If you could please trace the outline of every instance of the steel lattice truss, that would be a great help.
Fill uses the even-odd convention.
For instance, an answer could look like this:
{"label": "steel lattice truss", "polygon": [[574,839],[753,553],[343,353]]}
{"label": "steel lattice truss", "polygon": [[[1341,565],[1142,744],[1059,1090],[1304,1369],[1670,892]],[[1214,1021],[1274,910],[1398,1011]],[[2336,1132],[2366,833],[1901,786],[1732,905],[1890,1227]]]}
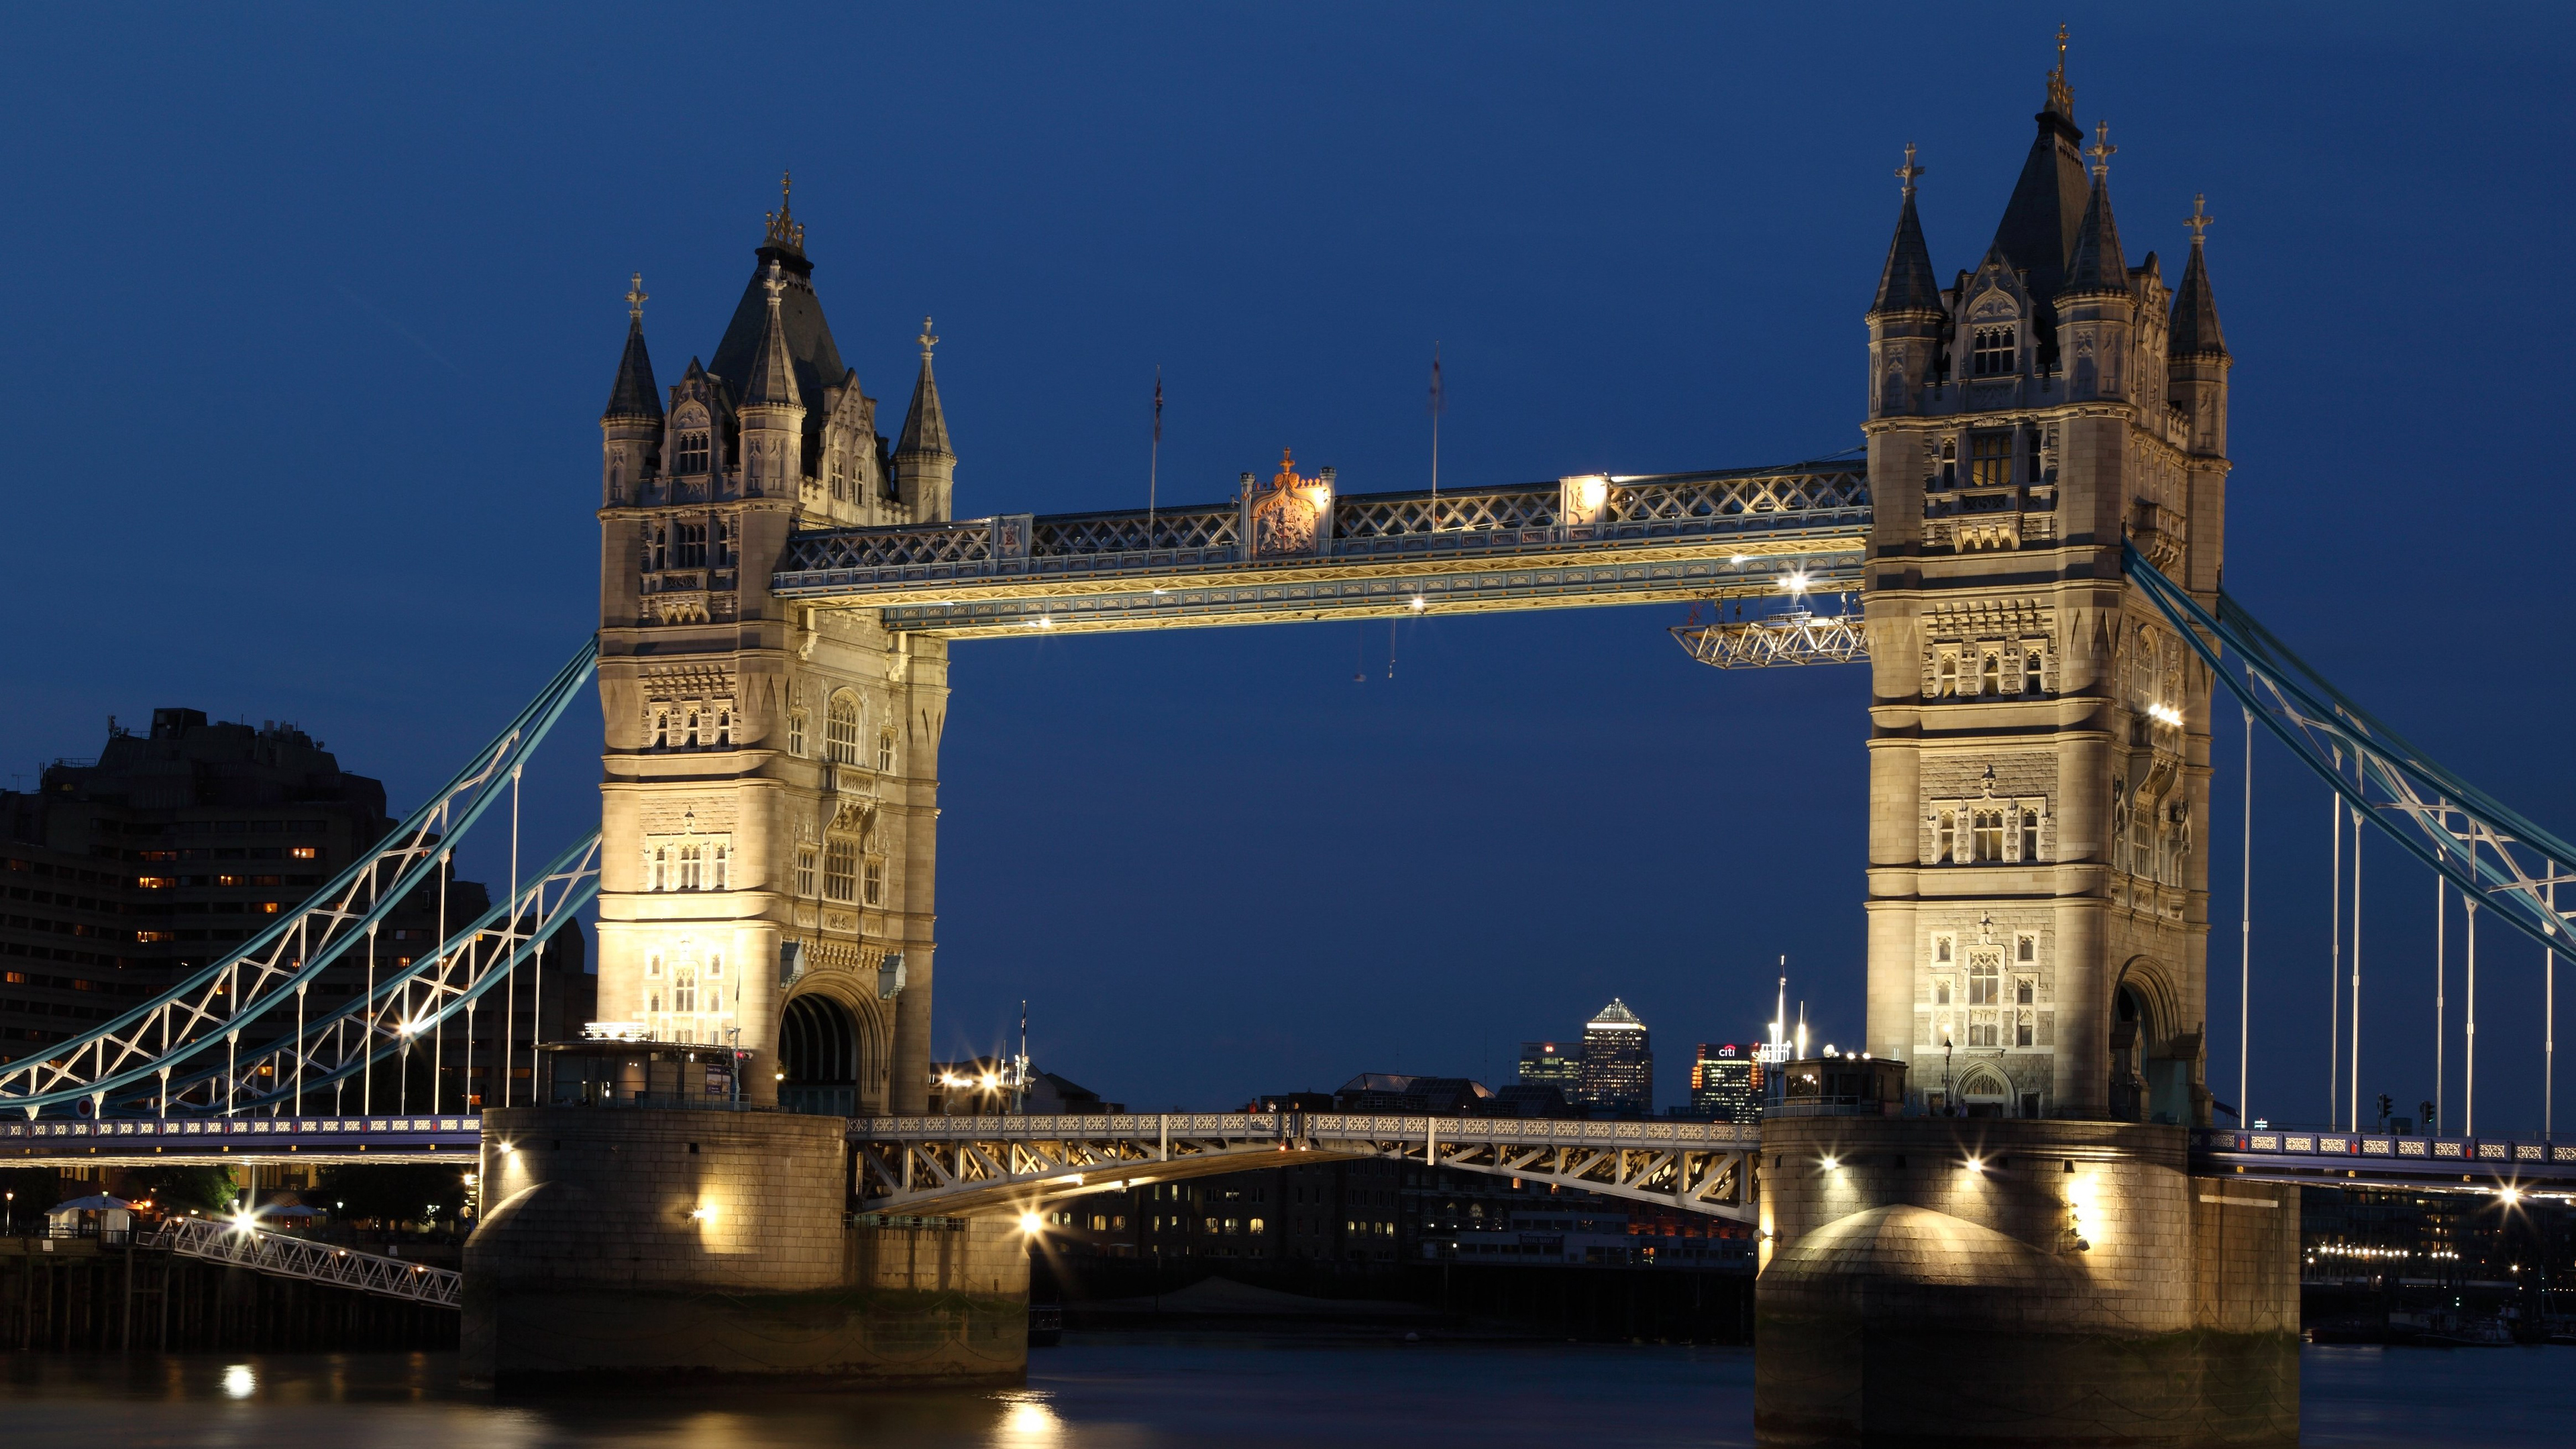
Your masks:
{"label": "steel lattice truss", "polygon": [[2132,547],[2125,550],[2128,573],[2243,706],[2343,797],[2350,809],[2464,891],[2472,909],[2485,906],[2543,947],[2565,951],[2576,916],[2556,905],[2554,885],[2575,881],[2576,848],[2441,766],[2378,720],[2307,665],[2222,590],[2215,617]]}
{"label": "steel lattice truss", "polygon": [[144,1245],[191,1257],[242,1266],[261,1273],[339,1286],[394,1299],[452,1309],[461,1308],[462,1274],[211,1219],[195,1218],[172,1221],[142,1241]]}
{"label": "steel lattice truss", "polygon": [[[381,843],[245,944],[154,999],[37,1057],[0,1067],[0,1108],[17,1107],[28,1116],[85,1102],[94,1113],[109,1101],[146,1096],[196,1108],[226,1106],[221,1090],[208,1084],[233,1081],[243,1033],[305,1035],[301,1017],[307,991],[324,970],[373,940],[374,927],[416,888],[438,889],[456,840],[514,791],[524,762],[586,685],[596,665],[596,642],[590,640],[504,729]],[[427,964],[444,971],[453,941]],[[560,905],[544,920],[562,919]]]}
{"label": "steel lattice truss", "polygon": [[1778,469],[1587,479],[1479,490],[1337,496],[1312,544],[1262,552],[1245,531],[1252,502],[1050,516],[1022,514],[959,522],[805,532],[792,537],[771,582],[774,594],[827,607],[873,608],[886,628],[971,638],[1037,629],[1119,630],[1431,612],[1471,612],[1774,594],[1793,576],[1820,590],[1857,587],[1871,505],[1864,465],[1837,461]]}
{"label": "steel lattice truss", "polygon": [[1722,1123],[1569,1121],[1276,1113],[1071,1116],[864,1118],[852,1120],[848,1136],[860,1162],[860,1193],[868,1210],[912,1214],[964,1215],[1148,1183],[1334,1158],[1372,1157],[1536,1181],[1747,1222],[1754,1216],[1758,1131]]}
{"label": "steel lattice truss", "polygon": [[1748,668],[1866,661],[1868,656],[1865,626],[1860,616],[1847,614],[1824,616],[1801,610],[1753,620],[1672,626],[1671,633],[1694,659],[1717,668]]}

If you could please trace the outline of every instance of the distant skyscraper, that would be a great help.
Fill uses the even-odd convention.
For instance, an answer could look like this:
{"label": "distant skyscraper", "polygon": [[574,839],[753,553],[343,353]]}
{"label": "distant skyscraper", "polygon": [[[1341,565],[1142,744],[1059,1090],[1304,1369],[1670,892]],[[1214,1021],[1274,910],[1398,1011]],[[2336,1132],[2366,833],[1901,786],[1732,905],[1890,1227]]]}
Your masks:
{"label": "distant skyscraper", "polygon": [[1522,1042],[1518,1079],[1520,1083],[1549,1085],[1558,1088],[1569,1105],[1581,1098],[1583,1049],[1579,1044],[1539,1041]]}
{"label": "distant skyscraper", "polygon": [[1581,1094],[1584,1105],[1598,1112],[1651,1114],[1653,1103],[1653,1059],[1648,1028],[1622,1001],[1616,998],[1586,1025],[1581,1066]]}
{"label": "distant skyscraper", "polygon": [[1699,1043],[1691,1074],[1691,1105],[1694,1115],[1720,1121],[1751,1123],[1760,1117],[1762,1070],[1752,1045]]}

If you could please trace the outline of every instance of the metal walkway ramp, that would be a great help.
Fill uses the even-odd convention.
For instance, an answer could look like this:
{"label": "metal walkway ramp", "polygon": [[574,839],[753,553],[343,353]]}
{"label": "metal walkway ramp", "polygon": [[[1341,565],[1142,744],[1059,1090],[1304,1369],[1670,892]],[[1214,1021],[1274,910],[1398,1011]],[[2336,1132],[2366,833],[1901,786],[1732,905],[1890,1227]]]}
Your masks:
{"label": "metal walkway ramp", "polygon": [[137,1236],[139,1244],[195,1258],[238,1265],[262,1273],[328,1284],[395,1299],[451,1309],[460,1309],[462,1273],[278,1234],[219,1220],[191,1218],[172,1223],[151,1234]]}

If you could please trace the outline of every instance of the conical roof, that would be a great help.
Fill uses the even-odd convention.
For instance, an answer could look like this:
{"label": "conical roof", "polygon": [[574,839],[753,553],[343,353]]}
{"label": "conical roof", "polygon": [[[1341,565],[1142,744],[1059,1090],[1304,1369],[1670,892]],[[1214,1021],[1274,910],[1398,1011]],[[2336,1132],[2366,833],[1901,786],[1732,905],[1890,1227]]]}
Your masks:
{"label": "conical roof", "polygon": [[777,263],[772,261],[764,285],[768,295],[763,329],[751,356],[749,372],[743,383],[741,406],[801,406],[802,398],[782,316],[781,295],[786,289]]}
{"label": "conical roof", "polygon": [[2213,293],[2207,275],[2202,241],[2195,235],[2185,271],[2175,295],[2168,344],[2168,356],[2175,359],[2204,354],[2227,355]]}
{"label": "conical roof", "polygon": [[664,411],[638,316],[630,321],[630,330],[602,419],[639,419],[660,421]]}
{"label": "conical roof", "polygon": [[2036,116],[2037,133],[1992,243],[2024,277],[2029,292],[2045,306],[2060,288],[2088,198],[2087,176],[2080,151],[2082,133],[2053,102]]}
{"label": "conical roof", "polygon": [[2060,297],[2109,293],[2124,294],[2129,291],[2129,276],[2107,189],[2107,171],[2095,177],[2067,265],[2065,280],[2055,294]]}
{"label": "conical roof", "polygon": [[1871,309],[1872,314],[1907,312],[1941,312],[1941,295],[1919,221],[1911,186],[1905,194],[1898,223]]}
{"label": "conical roof", "polygon": [[739,392],[755,366],[771,313],[766,285],[774,264],[784,285],[779,310],[786,350],[801,398],[819,399],[847,374],[811,282],[812,264],[803,256],[801,223],[781,237],[773,219],[772,238],[756,251],[757,263],[709,365],[709,370],[733,383]]}
{"label": "conical roof", "polygon": [[955,457],[935,382],[930,355],[925,348],[920,371],[895,452],[897,457],[929,455]]}

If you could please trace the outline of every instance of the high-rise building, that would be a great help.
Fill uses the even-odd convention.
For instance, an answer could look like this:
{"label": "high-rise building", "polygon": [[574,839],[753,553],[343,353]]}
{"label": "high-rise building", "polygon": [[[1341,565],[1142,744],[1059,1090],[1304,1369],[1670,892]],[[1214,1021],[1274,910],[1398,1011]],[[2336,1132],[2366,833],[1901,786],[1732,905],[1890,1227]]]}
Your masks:
{"label": "high-rise building", "polygon": [[[392,831],[381,781],[344,771],[321,744],[290,724],[210,722],[198,709],[155,709],[148,734],[111,726],[96,760],[58,760],[43,770],[37,791],[0,791],[0,1059],[13,1060],[88,1032],[236,949]],[[498,1085],[484,1080],[500,1022],[514,1018],[522,1043],[531,1037],[541,1004],[551,1039],[588,1015],[589,994],[581,932],[560,931],[547,946],[542,995],[531,972],[519,973],[514,1017],[496,990],[477,1014],[477,1053],[464,1052],[462,1022],[447,1023],[447,1050],[410,1053],[443,1069],[435,1100],[461,1107]],[[399,903],[379,927],[380,964],[393,968],[435,948],[441,921],[437,889],[424,887]],[[322,973],[311,993],[328,1010],[363,989],[364,966],[355,954]],[[449,881],[444,924],[452,932],[489,909],[489,894],[481,883]],[[416,1101],[429,1101],[428,1068],[417,1069]],[[512,1075],[526,1092],[528,1066],[516,1065]]]}
{"label": "high-rise building", "polygon": [[1583,1052],[1580,1044],[1545,1041],[1522,1042],[1518,1073],[1519,1084],[1556,1086],[1568,1103],[1577,1102],[1581,1097]]}
{"label": "high-rise building", "polygon": [[1647,1025],[1616,997],[1585,1028],[1581,1069],[1581,1094],[1584,1105],[1597,1112],[1617,1114],[1651,1114],[1653,1105],[1653,1058]]}
{"label": "high-rise building", "polygon": [[1759,1120],[1763,1071],[1752,1044],[1698,1044],[1689,1085],[1692,1114],[1712,1120],[1747,1124]]}

